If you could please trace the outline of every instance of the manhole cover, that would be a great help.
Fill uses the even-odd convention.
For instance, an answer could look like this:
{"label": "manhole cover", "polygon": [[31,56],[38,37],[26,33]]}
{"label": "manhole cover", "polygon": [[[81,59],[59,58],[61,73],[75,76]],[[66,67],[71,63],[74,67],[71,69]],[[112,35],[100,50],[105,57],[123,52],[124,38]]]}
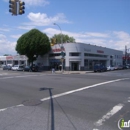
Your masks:
{"label": "manhole cover", "polygon": [[26,100],[21,103],[25,106],[36,106],[41,104],[43,102],[41,100],[33,99],[29,99],[31,100]]}

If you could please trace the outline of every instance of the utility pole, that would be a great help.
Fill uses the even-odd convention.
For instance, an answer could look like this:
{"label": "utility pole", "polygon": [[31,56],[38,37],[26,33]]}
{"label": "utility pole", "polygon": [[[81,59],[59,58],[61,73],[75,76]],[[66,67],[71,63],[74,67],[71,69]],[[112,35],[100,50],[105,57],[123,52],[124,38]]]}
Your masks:
{"label": "utility pole", "polygon": [[127,46],[125,46],[125,66],[127,63]]}
{"label": "utility pole", "polygon": [[54,23],[55,26],[56,24],[59,28],[61,32],[61,53],[62,59],[61,57],[62,69],[62,74],[63,72],[64,59],[65,53],[63,51],[63,47],[64,49],[63,44],[63,37],[61,28],[58,24]]}

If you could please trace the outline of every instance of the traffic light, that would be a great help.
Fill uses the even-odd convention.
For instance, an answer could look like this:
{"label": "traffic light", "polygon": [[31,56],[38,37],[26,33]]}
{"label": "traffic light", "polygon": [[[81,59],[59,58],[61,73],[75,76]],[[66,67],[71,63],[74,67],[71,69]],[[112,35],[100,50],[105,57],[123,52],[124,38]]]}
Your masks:
{"label": "traffic light", "polygon": [[11,15],[17,15],[17,1],[15,0],[9,0],[9,12],[13,14]]}
{"label": "traffic light", "polygon": [[25,6],[25,2],[19,1],[19,14],[21,15],[25,13],[24,8],[25,10],[24,4]]}
{"label": "traffic light", "polygon": [[56,38],[52,38],[51,41],[51,46],[55,45],[56,43]]}

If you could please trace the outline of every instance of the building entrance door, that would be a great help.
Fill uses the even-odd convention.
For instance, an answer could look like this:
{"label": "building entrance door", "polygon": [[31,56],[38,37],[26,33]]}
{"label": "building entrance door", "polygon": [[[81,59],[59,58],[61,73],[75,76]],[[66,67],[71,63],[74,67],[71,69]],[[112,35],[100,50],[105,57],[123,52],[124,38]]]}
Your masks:
{"label": "building entrance door", "polygon": [[74,71],[78,71],[79,69],[79,63],[77,62],[72,62],[71,65],[71,70]]}

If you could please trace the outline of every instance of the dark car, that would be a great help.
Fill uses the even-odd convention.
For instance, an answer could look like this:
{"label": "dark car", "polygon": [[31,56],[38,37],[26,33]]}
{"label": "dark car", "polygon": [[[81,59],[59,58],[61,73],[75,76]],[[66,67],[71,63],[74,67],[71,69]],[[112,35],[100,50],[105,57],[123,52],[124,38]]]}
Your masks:
{"label": "dark car", "polygon": [[95,64],[94,67],[94,72],[102,72],[107,71],[107,67],[106,67],[102,64]]}
{"label": "dark car", "polygon": [[127,65],[123,65],[123,69],[129,69],[129,66]]}
{"label": "dark car", "polygon": [[25,66],[23,70],[23,71],[34,72],[38,72],[39,71],[39,67],[36,65],[34,64],[30,66]]}
{"label": "dark car", "polygon": [[23,72],[24,71],[32,72],[30,71],[32,71],[30,66],[24,66]]}
{"label": "dark car", "polygon": [[33,64],[34,65],[30,66],[31,71],[36,72],[40,71],[39,70],[39,67],[37,65]]}
{"label": "dark car", "polygon": [[12,67],[10,66],[5,66],[4,65],[3,70],[11,70]]}

